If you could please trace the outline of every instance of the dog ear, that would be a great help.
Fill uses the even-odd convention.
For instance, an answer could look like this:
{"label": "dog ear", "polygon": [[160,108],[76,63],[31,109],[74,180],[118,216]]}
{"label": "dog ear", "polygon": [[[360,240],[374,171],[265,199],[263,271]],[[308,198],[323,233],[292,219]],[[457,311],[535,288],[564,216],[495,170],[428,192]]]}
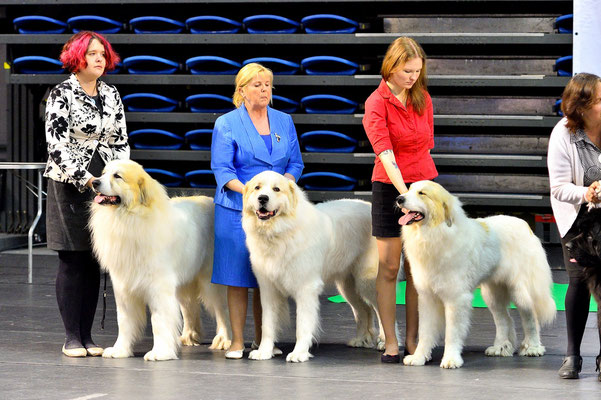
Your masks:
{"label": "dog ear", "polygon": [[454,203],[453,205],[454,199],[449,193],[445,198],[443,202],[444,220],[448,227],[452,226],[454,222],[453,209]]}
{"label": "dog ear", "polygon": [[152,196],[150,192],[150,189],[148,180],[143,177],[138,178],[139,198],[139,203],[143,206],[147,207],[150,206]]}
{"label": "dog ear", "polygon": [[289,199],[291,210],[296,210],[298,203],[298,198],[300,194],[299,191],[298,187],[294,181],[288,179],[289,191],[288,197]]}

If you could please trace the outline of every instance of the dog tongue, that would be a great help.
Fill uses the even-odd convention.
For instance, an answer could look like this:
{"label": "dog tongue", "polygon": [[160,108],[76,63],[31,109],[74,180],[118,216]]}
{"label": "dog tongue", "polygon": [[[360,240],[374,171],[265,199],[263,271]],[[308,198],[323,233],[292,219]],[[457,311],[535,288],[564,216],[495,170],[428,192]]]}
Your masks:
{"label": "dog tongue", "polygon": [[100,195],[96,195],[94,199],[94,202],[98,204],[101,204],[102,202],[105,198],[105,196]]}
{"label": "dog tongue", "polygon": [[402,216],[398,221],[399,224],[402,225],[406,225],[410,222],[417,217],[418,213],[413,211],[409,211],[409,212]]}

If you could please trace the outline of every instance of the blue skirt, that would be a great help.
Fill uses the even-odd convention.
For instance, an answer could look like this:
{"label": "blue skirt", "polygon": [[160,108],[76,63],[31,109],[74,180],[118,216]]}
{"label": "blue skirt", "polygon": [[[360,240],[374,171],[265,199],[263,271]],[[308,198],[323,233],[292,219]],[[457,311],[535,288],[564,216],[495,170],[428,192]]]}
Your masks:
{"label": "blue skirt", "polygon": [[245,242],[246,238],[241,223],[241,211],[228,208],[215,204],[215,224],[214,259],[212,279],[212,283],[230,286],[255,288],[259,286],[252,270],[248,250]]}

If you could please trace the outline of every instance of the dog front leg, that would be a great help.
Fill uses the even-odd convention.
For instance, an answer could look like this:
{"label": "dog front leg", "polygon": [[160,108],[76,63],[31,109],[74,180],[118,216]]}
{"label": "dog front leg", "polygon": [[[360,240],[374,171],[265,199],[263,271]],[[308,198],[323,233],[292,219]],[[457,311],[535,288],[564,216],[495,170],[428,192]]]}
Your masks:
{"label": "dog front leg", "polygon": [[319,294],[323,285],[321,284],[317,287],[303,287],[297,292],[295,297],[297,309],[296,316],[296,343],[292,352],[287,355],[286,361],[291,362],[304,362],[309,360],[313,355],[308,352],[316,335],[319,324]]}
{"label": "dog front leg", "polygon": [[286,299],[278,291],[272,284],[265,280],[258,278],[261,296],[262,312],[262,332],[261,341],[258,349],[250,352],[249,359],[258,360],[266,360],[273,358],[274,345],[277,335],[279,318],[279,314],[283,307],[283,303]]}
{"label": "dog front leg", "polygon": [[442,303],[435,294],[429,291],[423,291],[418,293],[418,305],[420,318],[418,332],[418,345],[413,355],[406,355],[403,360],[404,365],[421,366],[431,359],[431,355],[433,348],[437,345],[442,333],[444,325],[444,308]]}
{"label": "dog front leg", "polygon": [[153,349],[145,354],[144,359],[148,361],[155,361],[177,359],[180,345],[179,335],[182,323],[180,311],[175,292],[158,290],[152,292],[153,296],[150,300],[149,306],[151,314],[151,320],[153,336]]}
{"label": "dog front leg", "polygon": [[133,346],[145,327],[146,325],[146,308],[142,299],[126,292],[121,288],[114,286],[114,291],[117,309],[118,337],[114,345],[105,349],[103,353],[103,358],[125,358],[133,356]]}
{"label": "dog front leg", "polygon": [[446,321],[445,340],[445,347],[442,361],[439,367],[449,369],[460,368],[463,364],[463,360],[461,355],[465,339],[466,339],[469,329],[472,306],[472,293],[467,293],[456,298],[451,302],[445,304],[445,317]]}

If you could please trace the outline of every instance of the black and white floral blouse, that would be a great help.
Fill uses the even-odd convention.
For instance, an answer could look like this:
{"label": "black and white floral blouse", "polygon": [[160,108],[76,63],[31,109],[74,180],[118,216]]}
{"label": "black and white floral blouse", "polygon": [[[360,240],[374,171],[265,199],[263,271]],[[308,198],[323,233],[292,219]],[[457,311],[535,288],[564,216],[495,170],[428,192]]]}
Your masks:
{"label": "black and white floral blouse", "polygon": [[115,87],[98,80],[97,90],[103,106],[102,115],[93,99],[85,93],[75,75],[71,74],[69,78],[52,89],[47,100],[45,115],[45,129],[48,152],[49,156],[44,176],[59,182],[74,184],[81,193],[85,191],[87,181],[93,176],[87,169],[96,150],[105,163],[115,159],[128,159],[130,154],[123,105],[119,94]]}

